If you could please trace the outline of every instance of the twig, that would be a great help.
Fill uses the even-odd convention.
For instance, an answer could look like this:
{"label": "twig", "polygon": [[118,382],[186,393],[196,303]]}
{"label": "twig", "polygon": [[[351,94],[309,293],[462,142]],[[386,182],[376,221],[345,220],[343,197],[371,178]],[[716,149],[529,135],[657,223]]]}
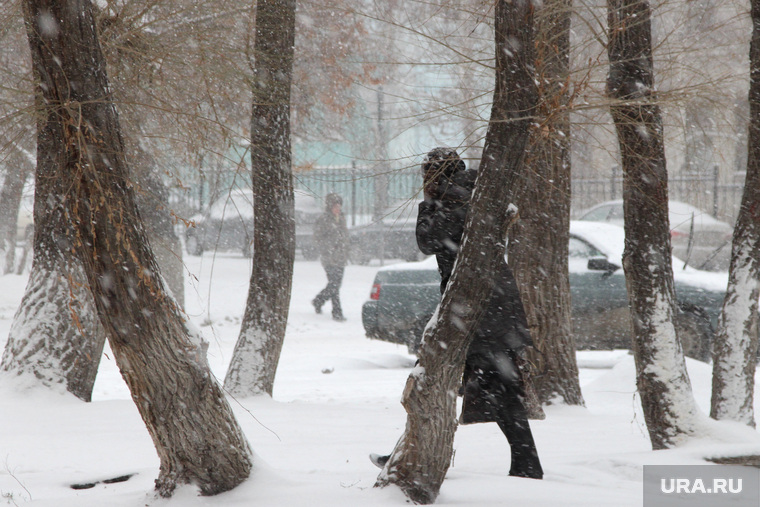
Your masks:
{"label": "twig", "polygon": [[11,470],[8,463],[8,458],[6,455],[5,465],[5,469],[9,476],[13,478],[26,492],[28,494],[30,502],[32,500],[32,496],[31,493],[26,487],[15,475]]}

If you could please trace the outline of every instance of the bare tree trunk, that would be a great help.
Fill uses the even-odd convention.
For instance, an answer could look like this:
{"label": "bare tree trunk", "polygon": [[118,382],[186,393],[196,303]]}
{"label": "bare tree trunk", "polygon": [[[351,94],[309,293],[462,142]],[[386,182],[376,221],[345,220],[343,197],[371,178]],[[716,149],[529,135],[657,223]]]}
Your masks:
{"label": "bare tree trunk", "polygon": [[[44,122],[38,128],[38,164],[35,178],[34,231],[34,256],[30,275],[21,304],[15,315],[0,365],[0,371],[14,378],[20,386],[44,385],[50,387],[61,385],[68,391],[84,401],[90,401],[106,338],[95,308],[94,302],[81,265],[70,253],[73,232],[62,207],[53,158],[56,152],[50,132],[43,130]],[[35,77],[39,80],[39,69],[35,68]],[[42,100],[38,95],[37,105],[41,106]]]}
{"label": "bare tree trunk", "polygon": [[225,387],[232,395],[247,396],[264,393],[272,394],[275,375],[284,339],[289,309],[295,252],[294,204],[290,136],[290,95],[293,65],[296,0],[259,0],[256,4],[255,61],[253,83],[253,107],[251,127],[251,148],[254,200],[254,241],[253,266],[247,303],[240,334],[225,381]]}
{"label": "bare tree trunk", "polygon": [[608,0],[609,60],[608,93],[613,100],[611,111],[618,135],[624,175],[623,187],[625,231],[626,240],[623,261],[631,310],[633,333],[633,348],[637,371],[637,384],[653,449],[659,449],[674,446],[681,437],[694,433],[697,411],[685,365],[682,347],[675,330],[676,303],[672,268],[668,211],[667,171],[663,141],[662,120],[659,108],[655,101],[651,36],[651,13],[647,0]]}
{"label": "bare tree trunk", "polygon": [[537,127],[532,130],[531,145],[517,202],[521,217],[510,240],[510,260],[524,301],[534,347],[528,349],[530,379],[541,403],[547,403],[557,398],[570,405],[584,405],[579,382],[575,345],[572,335],[568,256],[571,191],[570,178],[570,125],[568,108],[569,49],[571,2],[567,0],[554,0],[546,3],[536,13],[537,67],[539,101]]}
{"label": "bare tree trunk", "polygon": [[754,395],[754,380],[758,339],[758,298],[760,294],[760,0],[751,0],[753,30],[750,51],[751,74],[749,95],[750,115],[748,134],[748,154],[744,192],[734,232],[728,287],[714,341],[713,360],[713,382],[711,408],[711,418],[740,421],[754,428],[755,424],[753,401]]}
{"label": "bare tree trunk", "polygon": [[[82,270],[75,262],[66,262],[57,251],[58,262],[48,262],[53,259],[35,259],[23,299],[14,319],[0,365],[0,370],[6,374],[19,377],[17,381],[22,387],[40,384],[50,387],[61,384],[68,391],[84,401],[91,401],[93,388],[105,341],[105,334],[98,318],[93,299],[85,280]],[[42,252],[39,244],[36,252]]]}
{"label": "bare tree trunk", "polygon": [[20,205],[23,195],[23,188],[28,177],[33,168],[34,161],[29,159],[30,154],[20,147],[16,147],[13,154],[7,160],[6,173],[0,193],[0,274],[14,273],[17,229]]}
{"label": "bare tree trunk", "polygon": [[[60,196],[54,194],[54,175],[49,172],[52,168],[51,163],[41,163],[35,181],[35,211],[34,258],[29,280],[20,306],[15,316],[0,365],[0,370],[19,377],[20,384],[34,385],[39,383],[50,387],[60,384],[83,401],[90,401],[106,337],[97,315],[93,300],[81,266],[69,253],[71,231],[61,207],[51,203],[60,202]],[[42,150],[50,147],[49,139],[40,140]]]}
{"label": "bare tree trunk", "polygon": [[454,435],[456,428],[456,396],[464,366],[466,351],[479,316],[484,310],[491,285],[482,282],[491,279],[503,257],[505,233],[514,216],[515,208],[507,208],[506,203],[512,202],[529,137],[529,129],[536,103],[536,91],[533,79],[533,6],[527,1],[498,0],[495,13],[496,65],[496,88],[483,156],[465,227],[465,233],[452,276],[432,323],[426,329],[417,367],[408,378],[402,401],[408,415],[405,431],[394,449],[386,466],[377,479],[376,486],[398,485],[414,503],[431,503],[435,501],[450,463]]}
{"label": "bare tree trunk", "polygon": [[158,452],[162,467],[155,485],[160,494],[169,497],[178,483],[195,483],[203,494],[214,494],[231,489],[247,478],[253,463],[250,448],[220,388],[209,369],[198,336],[192,336],[175,301],[167,295],[153,254],[148,246],[126,165],[118,118],[110,93],[103,57],[89,0],[26,0],[25,14],[34,67],[38,70],[38,91],[44,99],[44,124],[38,136],[38,172],[51,175],[52,195],[72,229],[62,229],[59,240],[81,263],[116,360]]}

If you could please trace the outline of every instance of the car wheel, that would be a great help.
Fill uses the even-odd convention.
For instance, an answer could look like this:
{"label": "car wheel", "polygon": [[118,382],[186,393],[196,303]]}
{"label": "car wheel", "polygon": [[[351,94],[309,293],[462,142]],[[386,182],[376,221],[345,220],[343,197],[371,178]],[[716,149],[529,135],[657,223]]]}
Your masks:
{"label": "car wheel", "polygon": [[202,255],[203,251],[203,247],[201,243],[195,234],[191,234],[186,236],[186,248],[187,252],[191,255],[198,256]]}
{"label": "car wheel", "polygon": [[710,362],[712,355],[712,343],[714,332],[709,318],[705,312],[700,308],[690,305],[681,305],[676,320],[676,329],[683,348],[685,356],[705,362]]}

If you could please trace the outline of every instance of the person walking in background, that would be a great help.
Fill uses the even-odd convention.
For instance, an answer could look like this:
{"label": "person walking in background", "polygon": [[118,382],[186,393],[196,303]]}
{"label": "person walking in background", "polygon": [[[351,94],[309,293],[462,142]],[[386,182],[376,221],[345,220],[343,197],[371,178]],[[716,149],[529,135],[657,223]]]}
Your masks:
{"label": "person walking in background", "polygon": [[312,302],[316,312],[321,313],[323,305],[330,299],[332,306],[332,318],[337,321],[345,321],[339,297],[339,293],[349,255],[349,235],[344,214],[342,212],[342,199],[340,195],[333,193],[326,195],[326,210],[317,220],[314,229],[314,235],[320,255],[321,262],[325,270],[328,282],[326,287],[318,294]]}

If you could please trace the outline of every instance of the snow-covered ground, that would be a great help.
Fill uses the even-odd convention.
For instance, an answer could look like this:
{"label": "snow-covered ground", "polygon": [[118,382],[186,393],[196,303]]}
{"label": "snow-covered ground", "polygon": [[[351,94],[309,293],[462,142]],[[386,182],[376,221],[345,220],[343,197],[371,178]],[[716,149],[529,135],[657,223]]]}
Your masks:
{"label": "snow-covered ground", "polygon": [[[373,489],[378,470],[367,459],[370,452],[389,452],[403,430],[406,416],[398,400],[414,360],[403,347],[366,339],[359,314],[379,265],[347,267],[342,293],[347,322],[335,323],[327,312],[317,316],[309,302],[326,282],[319,262],[297,261],[289,325],[275,385],[274,397],[230,400],[255,452],[255,469],[249,481],[232,491],[215,497],[198,497],[195,487],[181,487],[171,500],[155,498],[152,489],[159,463],[152,443],[108,350],[103,358],[92,403],[83,403],[68,395],[42,390],[19,392],[6,382],[0,385],[0,504],[66,507],[103,506],[130,507],[157,506],[373,506],[406,505],[406,499],[398,488]],[[633,359],[626,351],[578,353],[585,407],[548,406],[546,420],[531,422],[546,475],[543,481],[507,477],[510,461],[508,443],[494,423],[460,427],[456,435],[454,461],[436,504],[455,506],[642,506],[642,466],[646,464],[704,464],[702,457],[746,453],[760,454],[760,440],[755,432],[735,423],[715,426],[704,437],[675,450],[651,452],[635,386]],[[250,261],[234,254],[207,254],[202,257],[186,257],[187,273],[186,307],[191,318],[209,341],[209,362],[218,379],[223,377],[236,340],[247,293]],[[0,347],[4,344],[27,277],[10,275],[0,278]],[[699,407],[706,413],[709,407],[711,366],[690,360],[688,366]],[[68,486],[127,474],[137,474],[126,481],[76,491]]]}

